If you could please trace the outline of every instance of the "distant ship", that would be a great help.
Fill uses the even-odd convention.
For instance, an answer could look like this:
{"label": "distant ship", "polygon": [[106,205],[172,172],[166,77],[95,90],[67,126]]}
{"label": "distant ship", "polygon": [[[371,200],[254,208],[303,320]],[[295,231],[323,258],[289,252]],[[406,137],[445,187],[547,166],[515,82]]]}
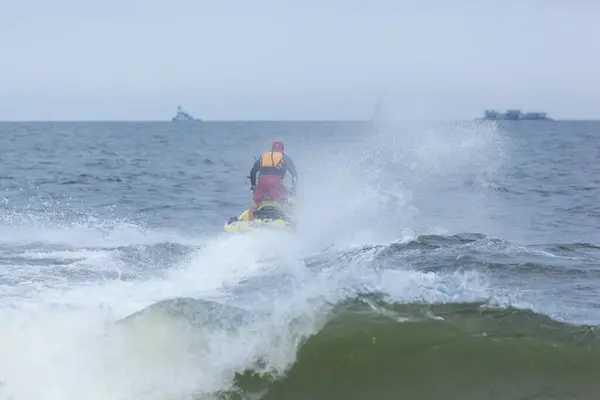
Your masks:
{"label": "distant ship", "polygon": [[552,119],[548,117],[546,112],[534,112],[522,113],[521,110],[515,109],[510,109],[505,113],[501,113],[494,110],[486,110],[483,119],[484,120],[544,120],[551,121]]}
{"label": "distant ship", "polygon": [[183,110],[181,106],[177,106],[177,113],[173,118],[172,116],[172,121],[188,121],[197,120],[194,118],[188,113]]}

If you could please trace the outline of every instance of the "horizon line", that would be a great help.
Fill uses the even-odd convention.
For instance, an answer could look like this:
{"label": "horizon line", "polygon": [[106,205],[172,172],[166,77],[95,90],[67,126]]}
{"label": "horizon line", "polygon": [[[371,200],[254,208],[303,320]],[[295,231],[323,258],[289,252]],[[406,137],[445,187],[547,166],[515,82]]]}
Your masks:
{"label": "horizon line", "polygon": [[[46,120],[42,119],[20,120],[4,120],[0,119],[0,123],[167,123],[179,125],[193,123],[242,123],[255,122],[259,123],[272,122],[301,123],[347,122],[372,123],[376,121],[368,119],[267,119],[217,119],[203,120],[203,119],[179,121],[173,121],[169,119],[104,119],[68,119]],[[486,122],[493,122],[493,120],[486,120],[479,117],[472,118],[437,118],[393,119],[383,119],[384,122],[436,121],[461,122],[471,121]],[[592,118],[566,118],[546,120],[545,122],[589,122],[600,121],[600,116],[596,119]],[[520,120],[516,121],[506,120],[496,120],[496,122],[525,122]],[[534,120],[533,122],[542,122],[545,120]]]}

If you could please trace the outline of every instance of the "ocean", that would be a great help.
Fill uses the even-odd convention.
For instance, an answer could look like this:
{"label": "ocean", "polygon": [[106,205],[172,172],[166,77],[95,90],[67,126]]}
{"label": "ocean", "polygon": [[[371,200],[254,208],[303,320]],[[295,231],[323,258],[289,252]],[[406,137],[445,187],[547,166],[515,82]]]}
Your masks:
{"label": "ocean", "polygon": [[[600,392],[600,343],[596,330],[600,316],[600,122],[579,121],[464,122],[387,122],[377,126],[362,122],[128,122],[0,123],[0,399],[4,400],[361,399],[597,399]],[[269,149],[272,141],[282,139],[299,172],[296,234],[269,232],[237,235],[224,232],[224,223],[251,205],[248,175],[255,158]]]}

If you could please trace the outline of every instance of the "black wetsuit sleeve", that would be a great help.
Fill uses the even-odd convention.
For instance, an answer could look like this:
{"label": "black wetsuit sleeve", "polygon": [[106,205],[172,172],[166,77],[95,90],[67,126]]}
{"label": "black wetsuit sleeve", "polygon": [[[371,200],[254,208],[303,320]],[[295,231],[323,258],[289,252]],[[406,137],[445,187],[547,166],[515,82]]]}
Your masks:
{"label": "black wetsuit sleeve", "polygon": [[256,185],[256,178],[258,171],[260,167],[260,156],[255,162],[250,172],[250,177],[251,185],[254,186]]}
{"label": "black wetsuit sleeve", "polygon": [[298,176],[295,165],[293,161],[290,157],[286,155],[286,158],[285,163],[286,167],[292,176],[294,182],[297,182],[298,178]]}

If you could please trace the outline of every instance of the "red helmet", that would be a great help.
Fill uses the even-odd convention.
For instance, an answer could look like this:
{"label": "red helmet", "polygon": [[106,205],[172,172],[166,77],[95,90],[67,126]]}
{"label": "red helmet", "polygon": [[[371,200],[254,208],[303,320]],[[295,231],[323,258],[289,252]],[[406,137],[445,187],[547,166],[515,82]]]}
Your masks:
{"label": "red helmet", "polygon": [[272,144],[272,151],[276,151],[283,152],[284,150],[284,143],[280,141],[274,141]]}

